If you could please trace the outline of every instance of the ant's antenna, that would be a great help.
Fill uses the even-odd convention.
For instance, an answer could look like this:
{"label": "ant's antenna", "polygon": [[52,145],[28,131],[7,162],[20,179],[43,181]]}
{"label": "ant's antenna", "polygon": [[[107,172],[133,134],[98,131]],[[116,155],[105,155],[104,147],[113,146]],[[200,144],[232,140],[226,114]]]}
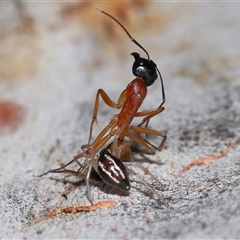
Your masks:
{"label": "ant's antenna", "polygon": [[166,101],[165,93],[164,89],[163,80],[160,72],[158,68],[156,67],[157,70],[160,78],[161,83],[162,95],[162,102],[160,106],[158,107],[162,107],[163,105]]}
{"label": "ant's antenna", "polygon": [[[115,21],[115,22],[119,24],[126,33],[133,43],[134,43],[139,47],[145,52],[147,56],[149,61],[151,60],[147,51],[133,38],[122,24],[115,18],[111,15],[104,11],[97,8],[97,10],[106,15]],[[161,107],[165,102],[166,101],[164,88],[162,76],[161,76],[160,72],[156,66],[156,68],[157,70],[160,78],[162,90],[162,100],[163,98],[161,105],[158,107]]]}
{"label": "ant's antenna", "polygon": [[97,10],[111,18],[121,26],[123,30],[124,30],[131,40],[133,42],[145,52],[148,58],[149,61],[150,59],[148,52],[133,38],[122,24],[115,18],[106,12],[97,8]]}

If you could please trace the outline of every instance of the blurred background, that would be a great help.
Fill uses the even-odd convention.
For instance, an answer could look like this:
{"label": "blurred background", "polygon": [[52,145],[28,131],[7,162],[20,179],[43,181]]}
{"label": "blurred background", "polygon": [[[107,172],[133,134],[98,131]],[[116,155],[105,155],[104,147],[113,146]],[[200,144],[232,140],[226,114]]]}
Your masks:
{"label": "blurred background", "polygon": [[[240,5],[236,2],[198,1],[103,1],[18,1],[0,1],[0,181],[2,205],[0,205],[2,238],[11,238],[15,234],[17,238],[38,238],[42,232],[42,238],[72,238],[71,228],[75,228],[76,236],[96,238],[114,238],[117,234],[123,238],[195,238],[209,238],[209,234],[214,238],[238,238],[240,232],[236,223],[240,216],[235,208],[239,210],[239,171],[239,151],[232,151],[228,158],[222,158],[214,164],[195,168],[185,174],[179,174],[182,168],[196,159],[218,153],[232,143],[234,137],[240,135],[240,56],[239,41]],[[134,78],[132,71],[133,58],[130,52],[138,52],[142,57],[146,57],[145,53],[132,42],[116,22],[99,12],[96,8],[104,10],[119,20],[136,40],[147,50],[151,58],[157,65],[162,75],[166,93],[166,110],[151,120],[150,128],[167,133],[168,138],[163,150],[152,157],[163,165],[146,163],[149,170],[163,182],[161,188],[164,198],[171,207],[161,212],[157,211],[155,199],[147,196],[134,187],[129,197],[124,198],[116,194],[112,194],[104,184],[92,185],[96,200],[109,199],[127,202],[101,213],[110,226],[97,215],[90,213],[84,221],[76,215],[54,222],[39,229],[37,224],[31,228],[27,224],[46,213],[46,209],[53,209],[56,205],[61,206],[61,194],[66,186],[60,182],[52,181],[49,176],[38,178],[32,177],[67,162],[80,150],[80,146],[87,143],[96,92],[100,88],[104,89],[113,100],[117,101],[120,94]],[[141,110],[156,108],[162,101],[160,81],[156,81],[149,91]],[[94,126],[94,137],[107,124],[116,111],[101,103],[99,108],[98,125]],[[88,205],[84,187],[78,187],[64,203],[66,206],[83,204]],[[146,212],[150,220],[146,222],[139,222],[146,218]],[[145,229],[136,235],[140,226]],[[112,216],[120,217],[113,222]],[[101,230],[96,230],[95,226],[101,226]]]}

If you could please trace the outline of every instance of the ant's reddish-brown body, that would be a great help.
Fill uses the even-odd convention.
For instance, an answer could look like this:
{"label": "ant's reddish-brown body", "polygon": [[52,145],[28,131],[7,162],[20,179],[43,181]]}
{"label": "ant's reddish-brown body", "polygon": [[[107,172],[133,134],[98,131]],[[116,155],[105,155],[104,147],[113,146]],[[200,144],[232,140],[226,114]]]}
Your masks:
{"label": "ant's reddish-brown body", "polygon": [[[148,128],[148,124],[151,118],[162,112],[164,109],[163,105],[165,101],[165,95],[163,83],[161,75],[155,63],[150,58],[146,50],[134,39],[131,36],[122,24],[116,19],[104,11],[100,10],[99,11],[111,18],[120,25],[132,41],[144,51],[147,55],[148,59],[143,58],[136,52],[132,53],[135,60],[132,68],[132,72],[136,77],[133,81],[129,83],[125,90],[121,93],[117,103],[114,103],[103,89],[99,89],[96,96],[88,143],[81,147],[82,152],[78,154],[67,164],[59,168],[51,170],[39,176],[42,176],[48,173],[59,173],[61,172],[79,175],[87,168],[86,181],[87,191],[89,200],[93,203],[91,196],[89,182],[91,170],[94,169],[107,184],[120,188],[124,190],[129,190],[130,186],[127,173],[126,168],[132,173],[136,174],[143,184],[159,196],[157,192],[153,189],[137,174],[127,166],[135,166],[141,169],[159,183],[158,179],[145,168],[138,164],[132,161],[130,146],[133,141],[146,148],[148,154],[154,154],[156,150],[161,150],[166,140],[166,135],[158,131]],[[120,109],[122,110],[113,116],[109,124],[103,129],[91,144],[93,124],[97,121],[97,112],[98,112],[100,96],[109,107]],[[156,108],[149,110],[140,112],[138,111],[144,100],[147,95],[147,87],[152,85],[159,75],[162,88],[162,103]],[[145,139],[145,134],[155,135],[163,138],[158,147],[154,146]],[[132,120],[136,117],[143,117],[142,123],[137,126],[131,125]],[[65,168],[74,162],[79,163],[79,169],[75,171]],[[78,160],[84,158],[86,159],[81,164]],[[126,136],[131,140],[125,140]],[[110,144],[105,148],[106,144]]]}

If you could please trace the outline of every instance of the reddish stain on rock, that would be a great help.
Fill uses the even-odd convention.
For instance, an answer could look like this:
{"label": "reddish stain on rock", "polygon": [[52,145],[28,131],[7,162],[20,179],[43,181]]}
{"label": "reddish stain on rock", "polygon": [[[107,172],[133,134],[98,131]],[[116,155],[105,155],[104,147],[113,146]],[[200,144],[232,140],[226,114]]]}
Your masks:
{"label": "reddish stain on rock", "polygon": [[0,133],[5,132],[11,132],[15,130],[20,126],[24,119],[25,115],[25,111],[23,107],[17,103],[13,101],[7,100],[5,100],[0,101]]}

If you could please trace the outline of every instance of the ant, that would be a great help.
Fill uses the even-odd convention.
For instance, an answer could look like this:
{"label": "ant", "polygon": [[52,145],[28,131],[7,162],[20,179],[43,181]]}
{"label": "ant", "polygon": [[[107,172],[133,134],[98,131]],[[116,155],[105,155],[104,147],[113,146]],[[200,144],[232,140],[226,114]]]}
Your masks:
{"label": "ant", "polygon": [[[87,173],[85,179],[87,190],[87,196],[91,203],[93,203],[91,196],[89,182],[92,169],[96,171],[106,184],[128,191],[130,187],[128,172],[135,174],[140,180],[143,185],[144,185],[160,198],[160,195],[145,181],[135,172],[128,167],[134,166],[139,168],[152,177],[157,182],[161,184],[159,180],[145,168],[132,160],[130,146],[133,141],[147,149],[145,153],[154,154],[156,150],[161,150],[165,144],[166,138],[166,134],[148,128],[149,121],[153,117],[164,111],[163,105],[166,101],[164,87],[162,78],[156,64],[151,60],[147,51],[134,39],[120,22],[112,16],[104,11],[97,9],[99,11],[114,20],[126,33],[133,43],[142,49],[147,54],[147,59],[140,57],[140,54],[135,52],[131,53],[135,60],[132,67],[132,71],[136,78],[128,84],[125,90],[121,93],[117,103],[114,103],[103,89],[99,89],[96,96],[92,119],[90,129],[88,144],[82,145],[81,148],[82,152],[78,154],[69,162],[63,166],[46,172],[37,177],[40,177],[49,173],[67,173],[79,176],[83,171],[87,169]],[[97,120],[97,116],[99,105],[99,96],[110,107],[120,109],[120,113],[114,115],[107,126],[101,131],[95,140],[91,144],[93,125]],[[151,86],[157,78],[159,74],[162,91],[162,103],[156,108],[145,111],[138,111],[144,100],[147,94],[147,87]],[[144,136],[146,134],[163,137],[158,147],[151,144]],[[144,117],[141,123],[137,126],[130,125],[134,117]],[[79,165],[79,169],[75,171],[65,168],[74,162]],[[105,148],[103,147],[112,139],[114,140]],[[78,161],[82,158],[86,158],[82,164]],[[130,140],[126,142],[125,137],[128,137]]]}

